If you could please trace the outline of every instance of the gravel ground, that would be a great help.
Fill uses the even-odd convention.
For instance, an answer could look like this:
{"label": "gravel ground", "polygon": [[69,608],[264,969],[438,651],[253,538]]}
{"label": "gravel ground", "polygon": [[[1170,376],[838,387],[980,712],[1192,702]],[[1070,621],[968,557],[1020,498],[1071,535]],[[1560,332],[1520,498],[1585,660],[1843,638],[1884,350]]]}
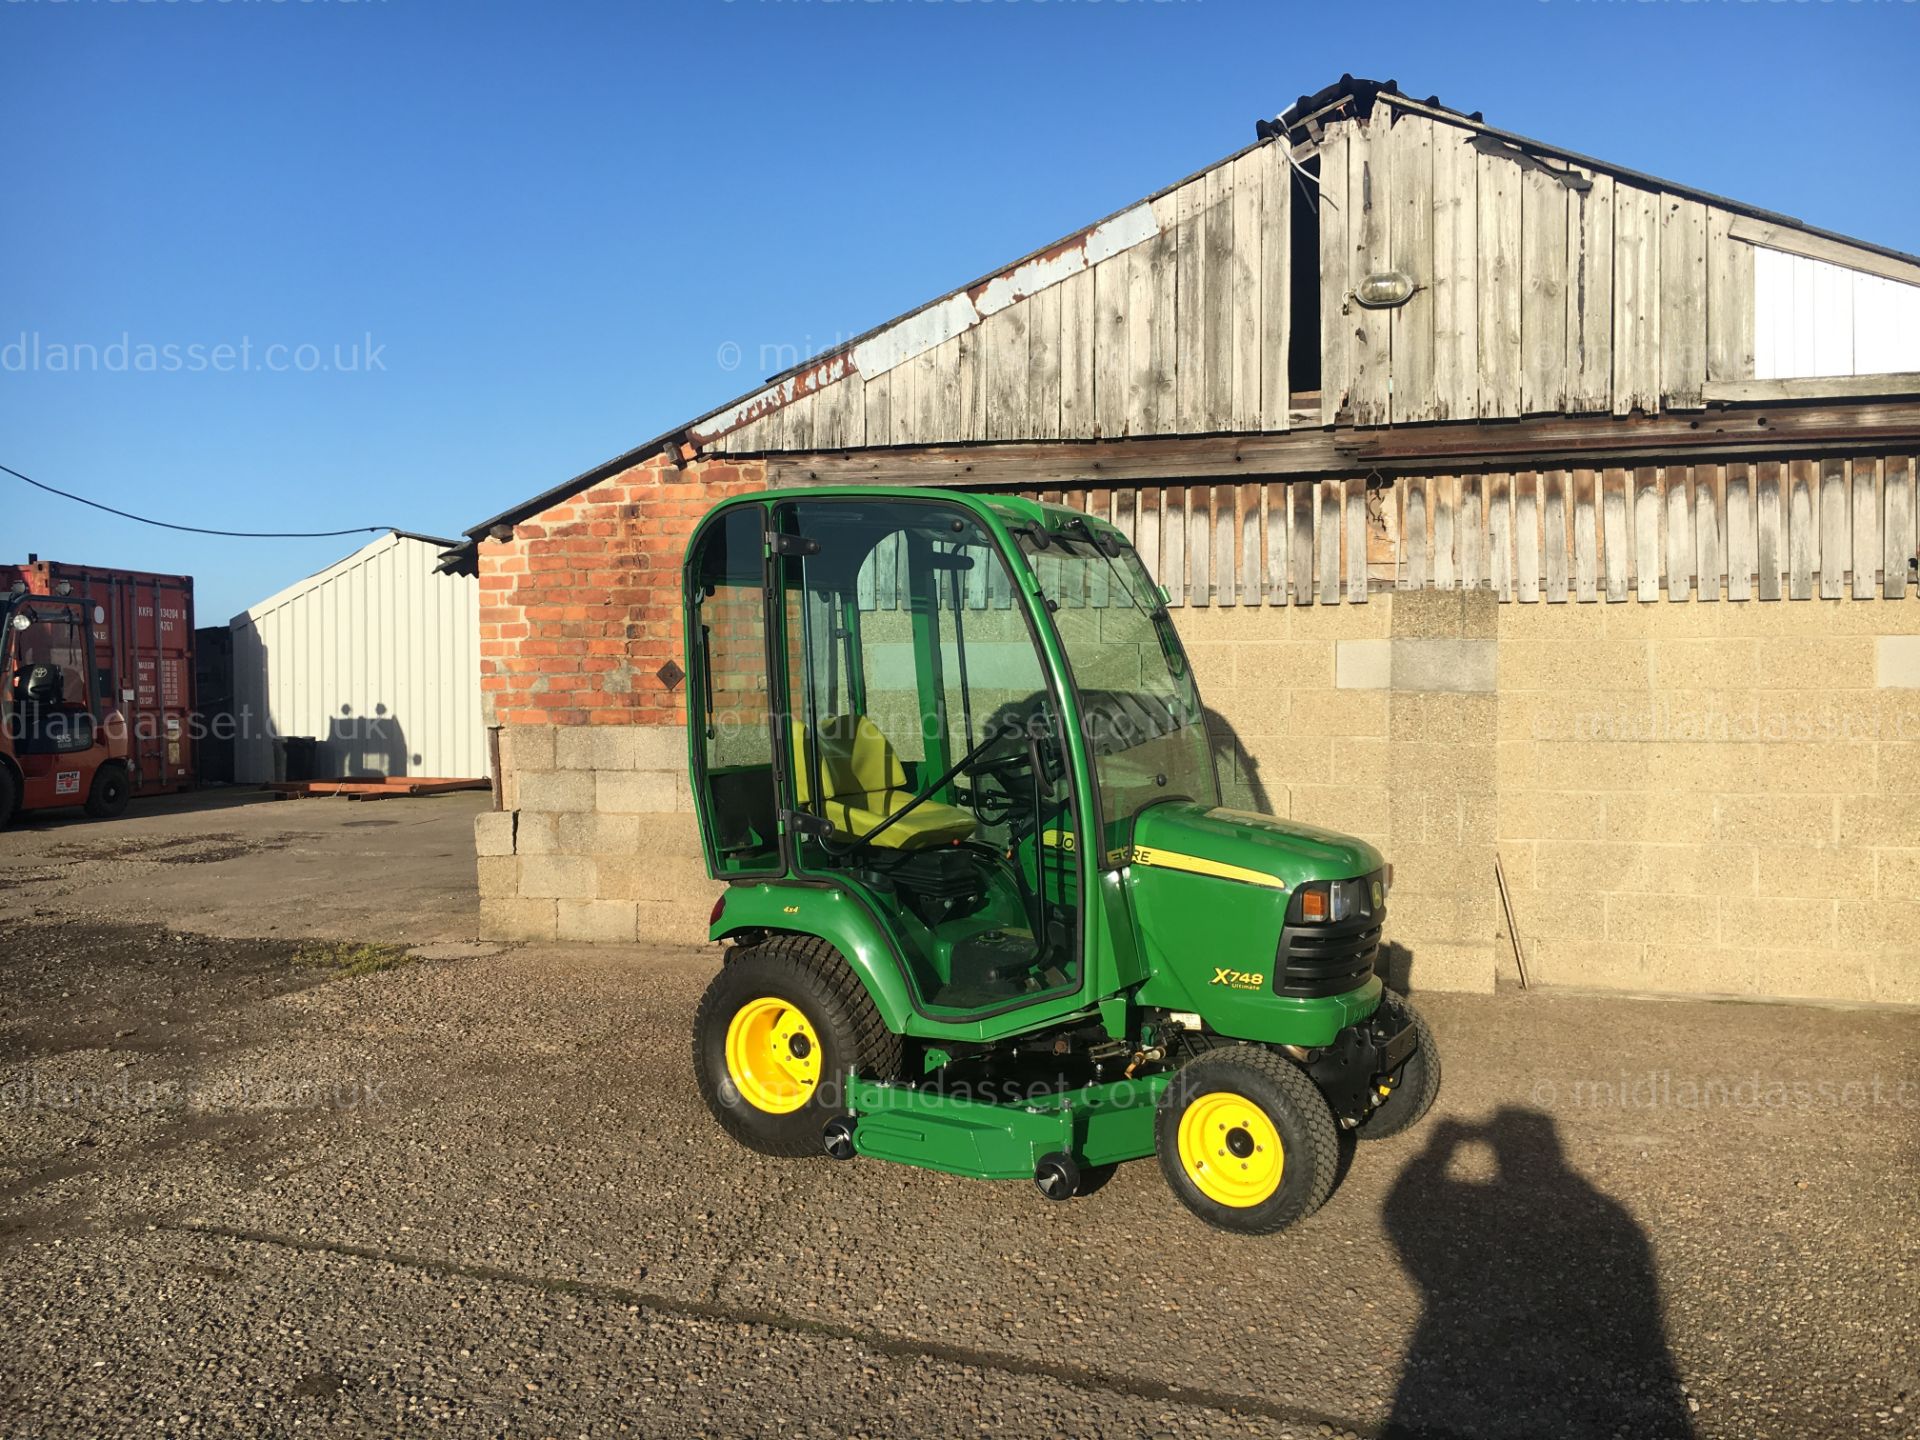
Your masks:
{"label": "gravel ground", "polygon": [[[302,906],[256,904],[258,938],[209,939],[175,912],[106,919],[110,893],[82,884],[50,899],[0,893],[0,1435],[388,1433],[415,1424],[454,1434],[792,1434],[1860,1436],[1913,1434],[1918,1376],[1914,1190],[1920,1152],[1920,1027],[1914,1014],[1538,994],[1422,997],[1448,1061],[1441,1106],[1413,1135],[1359,1148],[1327,1208],[1289,1234],[1254,1240],[1206,1230],[1176,1205],[1151,1161],[1122,1166],[1097,1193],[1054,1207],[1024,1184],[983,1184],[874,1163],[773,1162],[732,1147],[701,1110],[688,1065],[687,1027],[713,957],[686,948],[428,948],[429,958],[353,979],[304,962]],[[353,809],[306,805],[279,822],[322,833],[280,848],[332,855]],[[460,938],[458,917],[397,914],[357,939]],[[260,849],[203,867],[269,864]]]}

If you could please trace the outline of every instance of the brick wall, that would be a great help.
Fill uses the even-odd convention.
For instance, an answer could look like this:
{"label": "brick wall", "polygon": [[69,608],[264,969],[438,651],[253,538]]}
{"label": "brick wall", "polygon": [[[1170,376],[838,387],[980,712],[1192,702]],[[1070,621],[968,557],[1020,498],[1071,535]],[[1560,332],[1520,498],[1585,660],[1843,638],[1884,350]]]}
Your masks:
{"label": "brick wall", "polygon": [[677,724],[683,719],[681,691],[655,678],[663,662],[682,659],[677,579],[686,541],[697,518],[724,497],[765,488],[763,465],[701,462],[677,468],[659,457],[624,472],[516,527],[511,542],[486,541],[479,547],[482,686],[489,723],[507,726]]}

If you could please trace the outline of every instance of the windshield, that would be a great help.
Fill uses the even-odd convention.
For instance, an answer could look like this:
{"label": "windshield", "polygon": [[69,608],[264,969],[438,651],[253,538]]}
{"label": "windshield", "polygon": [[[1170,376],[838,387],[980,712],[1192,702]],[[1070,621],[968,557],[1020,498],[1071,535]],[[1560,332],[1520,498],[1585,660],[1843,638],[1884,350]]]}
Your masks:
{"label": "windshield", "polygon": [[1029,531],[1021,546],[1049,603],[1080,698],[1083,728],[1093,756],[1103,818],[1111,842],[1118,828],[1149,804],[1179,797],[1215,807],[1221,799],[1202,709],[1187,660],[1155,584],[1131,547],[1122,545],[1109,557],[1084,533],[1074,536]]}

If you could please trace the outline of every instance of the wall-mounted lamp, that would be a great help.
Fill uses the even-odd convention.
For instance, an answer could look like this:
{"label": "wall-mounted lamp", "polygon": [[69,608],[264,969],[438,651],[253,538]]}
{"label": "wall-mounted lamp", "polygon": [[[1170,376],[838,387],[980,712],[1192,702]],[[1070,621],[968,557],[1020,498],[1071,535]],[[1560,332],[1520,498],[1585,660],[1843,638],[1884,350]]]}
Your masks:
{"label": "wall-mounted lamp", "polygon": [[1353,299],[1364,308],[1375,309],[1394,308],[1407,302],[1418,288],[1410,276],[1398,270],[1371,272],[1356,288]]}

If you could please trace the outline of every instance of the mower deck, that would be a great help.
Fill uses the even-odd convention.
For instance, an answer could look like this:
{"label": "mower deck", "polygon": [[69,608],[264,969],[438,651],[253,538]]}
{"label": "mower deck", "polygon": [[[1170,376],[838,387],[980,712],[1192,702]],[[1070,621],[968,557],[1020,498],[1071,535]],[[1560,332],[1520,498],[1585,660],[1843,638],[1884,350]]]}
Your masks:
{"label": "mower deck", "polygon": [[1167,1072],[1034,1095],[1012,1103],[998,1103],[910,1085],[852,1079],[847,1104],[854,1118],[854,1153],[984,1180],[1032,1178],[1043,1157],[1066,1154],[1084,1168],[1153,1155],[1156,1107],[1171,1078]]}

